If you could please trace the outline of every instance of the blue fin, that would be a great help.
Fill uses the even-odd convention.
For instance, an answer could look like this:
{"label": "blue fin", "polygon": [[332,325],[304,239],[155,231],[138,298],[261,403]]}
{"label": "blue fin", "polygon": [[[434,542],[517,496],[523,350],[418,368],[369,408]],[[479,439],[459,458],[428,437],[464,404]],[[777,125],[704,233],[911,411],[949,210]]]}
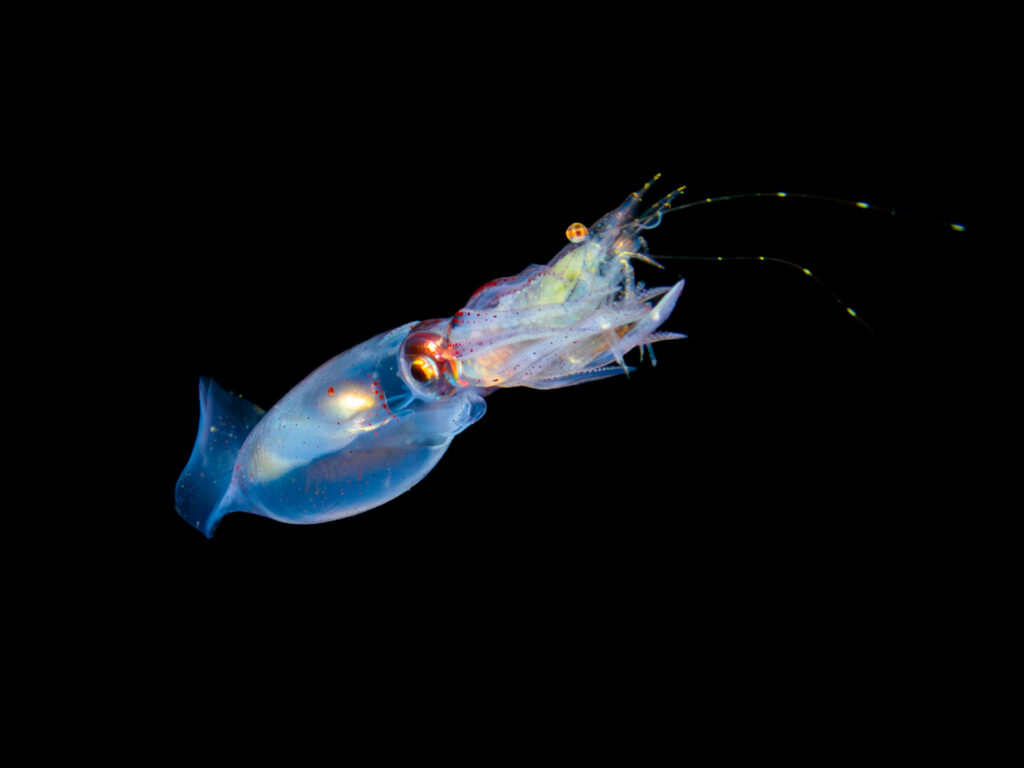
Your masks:
{"label": "blue fin", "polygon": [[175,491],[175,505],[179,514],[206,536],[210,536],[231,502],[226,496],[230,487],[234,463],[245,438],[262,417],[264,410],[249,402],[227,392],[210,378],[202,377],[199,382],[200,416],[199,429],[191,456],[177,483]]}

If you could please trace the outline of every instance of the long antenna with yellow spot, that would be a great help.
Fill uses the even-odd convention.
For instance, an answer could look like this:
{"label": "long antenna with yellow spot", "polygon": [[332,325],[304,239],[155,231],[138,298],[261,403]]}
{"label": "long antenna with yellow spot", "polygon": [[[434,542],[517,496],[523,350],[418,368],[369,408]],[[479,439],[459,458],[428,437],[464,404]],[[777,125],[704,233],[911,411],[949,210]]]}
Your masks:
{"label": "long antenna with yellow spot", "polygon": [[[657,211],[657,217],[648,228],[655,226],[660,222],[662,215],[704,205],[738,199],[771,197],[816,200],[886,213],[891,215],[915,219],[934,226],[947,227],[959,233],[966,233],[966,225],[935,219],[912,212],[879,206],[866,202],[828,196],[804,193],[768,192],[741,193],[701,199],[673,207],[669,206]],[[778,263],[797,270],[812,279],[823,289],[852,317],[869,331],[873,331],[870,325],[859,316],[855,310],[851,307],[806,267],[795,262],[775,257],[755,256],[669,256],[657,255],[658,259],[709,261],[730,261],[755,260]]]}
{"label": "long antenna with yellow spot", "polygon": [[702,261],[757,261],[778,263],[797,270],[809,277],[816,283],[853,318],[866,329],[873,332],[874,330],[858,313],[833,291],[819,278],[807,268],[795,262],[775,257],[757,256],[671,256],[658,255],[658,259]]}
{"label": "long antenna with yellow spot", "polygon": [[677,212],[693,207],[736,199],[769,197],[803,199],[823,201],[886,213],[892,215],[916,219],[932,225],[950,228],[958,232],[966,232],[966,226],[956,223],[934,219],[911,211],[901,210],[879,206],[866,202],[828,196],[804,193],[788,193],[780,191],[771,192],[742,193],[701,199],[673,207],[663,213]]}

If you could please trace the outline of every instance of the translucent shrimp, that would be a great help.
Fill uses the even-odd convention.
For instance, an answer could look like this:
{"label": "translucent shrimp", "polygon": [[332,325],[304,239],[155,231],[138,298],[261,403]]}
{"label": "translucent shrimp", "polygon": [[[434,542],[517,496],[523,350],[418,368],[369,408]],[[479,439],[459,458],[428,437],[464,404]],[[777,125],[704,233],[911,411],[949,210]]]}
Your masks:
{"label": "translucent shrimp", "polygon": [[192,454],[176,485],[175,502],[180,515],[209,537],[225,514],[242,511],[290,523],[319,523],[354,515],[390,501],[416,484],[437,464],[455,436],[484,416],[486,396],[500,388],[555,389],[629,372],[624,356],[634,348],[648,349],[656,341],[684,338],[681,334],[658,331],[676,306],[685,282],[647,290],[635,280],[632,261],[652,262],[641,232],[656,225],[683,188],[676,189],[640,213],[640,204],[650,182],[588,228],[578,222],[567,229],[568,244],[546,265],[531,265],[517,275],[496,279],[479,288],[453,317],[406,324],[372,338],[322,364],[266,412],[204,378],[200,382],[200,426]]}

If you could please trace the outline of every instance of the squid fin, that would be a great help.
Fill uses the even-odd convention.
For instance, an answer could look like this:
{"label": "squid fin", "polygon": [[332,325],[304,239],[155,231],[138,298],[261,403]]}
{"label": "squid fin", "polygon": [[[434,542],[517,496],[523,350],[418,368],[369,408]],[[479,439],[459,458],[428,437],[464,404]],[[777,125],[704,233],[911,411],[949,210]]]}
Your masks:
{"label": "squid fin", "polygon": [[200,416],[199,430],[191,456],[177,483],[175,490],[175,505],[179,515],[208,537],[234,501],[231,481],[236,458],[245,438],[262,417],[264,410],[240,397],[231,395],[210,378],[202,377],[199,382]]}

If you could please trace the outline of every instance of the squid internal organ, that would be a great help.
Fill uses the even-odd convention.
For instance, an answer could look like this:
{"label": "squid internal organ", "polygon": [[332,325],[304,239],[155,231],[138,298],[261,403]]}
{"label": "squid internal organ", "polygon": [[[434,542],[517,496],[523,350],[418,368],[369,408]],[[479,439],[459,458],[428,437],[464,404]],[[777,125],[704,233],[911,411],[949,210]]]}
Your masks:
{"label": "squid internal organ", "polygon": [[208,537],[227,512],[243,511],[290,523],[318,523],[349,516],[379,506],[411,488],[435,466],[456,434],[483,417],[486,396],[497,389],[521,386],[543,389],[570,386],[630,370],[622,359],[630,349],[683,335],[657,331],[673,310],[684,284],[646,290],[635,282],[631,259],[652,262],[640,230],[653,228],[682,189],[677,189],[641,214],[636,213],[650,182],[589,228],[574,223],[567,231],[570,242],[546,265],[532,265],[517,275],[492,281],[479,288],[454,317],[407,324],[372,338],[324,363],[266,412],[204,378],[200,380],[200,426],[193,452],[175,488],[177,512]]}

